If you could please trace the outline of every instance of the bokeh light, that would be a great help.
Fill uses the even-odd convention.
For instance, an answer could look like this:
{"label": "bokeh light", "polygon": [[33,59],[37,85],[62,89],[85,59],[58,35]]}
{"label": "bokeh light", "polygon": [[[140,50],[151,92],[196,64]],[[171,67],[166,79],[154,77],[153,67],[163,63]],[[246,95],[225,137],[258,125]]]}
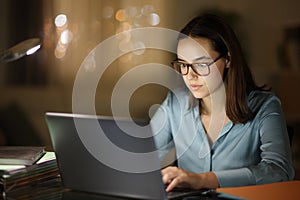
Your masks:
{"label": "bokeh light", "polygon": [[67,16],[64,14],[61,14],[57,15],[54,22],[55,22],[56,27],[60,28],[66,25],[67,25]]}

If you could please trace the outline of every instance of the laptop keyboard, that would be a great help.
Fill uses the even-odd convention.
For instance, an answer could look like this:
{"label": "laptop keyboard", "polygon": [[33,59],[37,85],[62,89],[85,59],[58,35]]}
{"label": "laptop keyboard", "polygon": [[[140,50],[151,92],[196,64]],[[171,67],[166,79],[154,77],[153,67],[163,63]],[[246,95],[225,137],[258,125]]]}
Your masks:
{"label": "laptop keyboard", "polygon": [[176,199],[191,200],[195,199],[200,200],[208,200],[217,199],[210,195],[209,196],[207,190],[195,190],[185,189],[177,188],[167,193],[167,198],[170,199]]}

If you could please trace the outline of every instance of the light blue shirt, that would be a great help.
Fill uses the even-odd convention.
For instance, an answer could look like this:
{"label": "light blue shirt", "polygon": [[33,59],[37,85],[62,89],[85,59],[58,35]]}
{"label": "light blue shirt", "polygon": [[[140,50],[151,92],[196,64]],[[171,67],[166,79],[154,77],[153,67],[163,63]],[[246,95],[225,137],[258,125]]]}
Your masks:
{"label": "light blue shirt", "polygon": [[211,147],[200,119],[199,106],[197,105],[189,108],[190,102],[189,92],[186,88],[182,88],[169,93],[167,97],[151,119],[151,125],[154,136],[156,146],[159,151],[161,161],[167,153],[175,146],[178,166],[188,171],[196,173],[201,173],[212,171],[216,174],[221,187],[227,187],[259,184],[291,180],[294,176],[294,170],[292,166],[290,146],[283,112],[282,112],[280,100],[270,92],[255,91],[251,92],[248,98],[248,103],[250,107],[256,114],[254,119],[244,124],[234,124],[230,121],[223,128],[215,142]]}

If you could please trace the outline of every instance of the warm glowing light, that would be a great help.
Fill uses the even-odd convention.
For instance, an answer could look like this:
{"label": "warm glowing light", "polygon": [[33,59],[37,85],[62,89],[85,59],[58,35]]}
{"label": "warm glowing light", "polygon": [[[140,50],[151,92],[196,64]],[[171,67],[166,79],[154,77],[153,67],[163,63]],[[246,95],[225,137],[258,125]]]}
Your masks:
{"label": "warm glowing light", "polygon": [[66,45],[65,45],[58,43],[56,47],[54,52],[55,56],[55,57],[60,59],[64,57],[66,53],[67,48]]}
{"label": "warm glowing light", "polygon": [[26,55],[30,55],[34,53],[39,49],[40,49],[41,45],[38,45],[30,49],[26,52]]}
{"label": "warm glowing light", "polygon": [[119,22],[126,21],[127,17],[127,15],[125,9],[120,9],[116,12],[115,16],[116,20],[121,21]]}
{"label": "warm glowing light", "polygon": [[129,31],[130,30],[132,26],[129,24],[131,23],[125,22],[121,24],[120,29],[122,31]]}
{"label": "warm glowing light", "polygon": [[64,30],[61,34],[60,40],[62,44],[67,44],[72,40],[73,36],[72,32],[68,30]]}
{"label": "warm glowing light", "polygon": [[67,23],[67,16],[64,14],[61,14],[57,15],[55,19],[55,23],[56,27],[62,27],[66,25]]}
{"label": "warm glowing light", "polygon": [[[119,50],[123,52],[130,52],[128,57],[127,55],[125,60],[131,60],[132,56],[138,56],[144,54],[146,50],[145,44],[140,41],[136,41],[134,36],[132,34],[131,30],[138,27],[152,26],[156,26],[160,24],[160,16],[156,13],[153,5],[147,4],[141,7],[131,6],[127,6],[116,11],[115,15],[115,19],[119,22],[116,31],[116,35],[119,42]],[[106,13],[108,13],[111,11],[108,7]]]}
{"label": "warm glowing light", "polygon": [[152,13],[148,15],[148,22],[150,25],[155,26],[159,24],[160,23],[160,19],[159,15],[155,13]]}
{"label": "warm glowing light", "polygon": [[60,59],[64,57],[66,52],[60,52],[60,51],[56,49],[54,53],[56,58]]}

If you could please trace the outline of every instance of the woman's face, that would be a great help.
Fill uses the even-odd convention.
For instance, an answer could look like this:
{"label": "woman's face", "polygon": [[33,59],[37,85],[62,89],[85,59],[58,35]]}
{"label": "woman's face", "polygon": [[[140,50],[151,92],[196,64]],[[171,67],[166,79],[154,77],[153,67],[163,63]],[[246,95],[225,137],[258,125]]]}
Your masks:
{"label": "woman's face", "polygon": [[[197,74],[193,71],[190,66],[188,70],[188,74],[182,76],[186,85],[189,89],[195,98],[201,99],[209,96],[218,90],[223,83],[222,76],[223,78],[224,69],[226,64],[224,58],[221,58],[214,63],[209,66],[210,70],[209,74],[205,76],[201,76]],[[180,40],[178,44],[177,51],[178,59],[183,62],[191,64],[192,63],[204,63],[208,64],[213,62],[220,54],[213,50],[212,46],[211,41],[205,38],[192,38],[188,37]]]}

